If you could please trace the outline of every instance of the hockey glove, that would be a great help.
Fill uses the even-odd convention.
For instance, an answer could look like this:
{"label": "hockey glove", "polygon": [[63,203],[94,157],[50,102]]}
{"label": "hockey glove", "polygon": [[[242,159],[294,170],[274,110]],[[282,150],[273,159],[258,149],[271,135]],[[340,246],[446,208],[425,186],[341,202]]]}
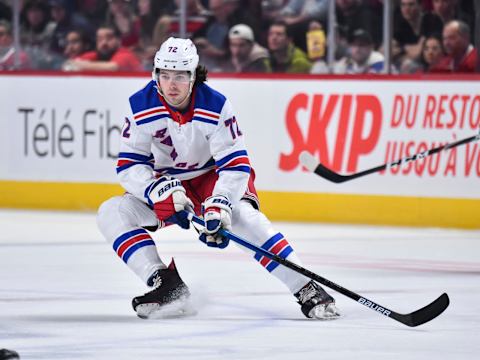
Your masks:
{"label": "hockey glove", "polygon": [[186,196],[186,191],[179,180],[168,176],[163,176],[151,184],[148,194],[148,200],[158,218],[162,221],[179,224],[183,229],[189,229],[190,223],[186,217],[177,213],[182,210],[186,210],[193,213],[193,202]]}
{"label": "hockey glove", "polygon": [[210,247],[217,247],[223,249],[228,245],[229,239],[223,236],[218,233],[220,229],[231,230],[232,205],[226,197],[221,195],[213,196],[206,199],[202,206],[202,213],[205,223],[205,227],[200,234],[200,240]]}

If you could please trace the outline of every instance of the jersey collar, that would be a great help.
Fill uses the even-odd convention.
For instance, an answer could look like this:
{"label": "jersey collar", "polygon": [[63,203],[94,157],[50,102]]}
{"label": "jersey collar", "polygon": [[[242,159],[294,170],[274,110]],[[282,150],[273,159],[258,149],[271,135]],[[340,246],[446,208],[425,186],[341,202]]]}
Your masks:
{"label": "jersey collar", "polygon": [[169,113],[172,120],[182,125],[192,121],[194,110],[195,98],[196,88],[195,86],[192,90],[190,101],[189,105],[186,111],[183,112],[169,105],[161,94],[157,93],[161,102],[165,107]]}

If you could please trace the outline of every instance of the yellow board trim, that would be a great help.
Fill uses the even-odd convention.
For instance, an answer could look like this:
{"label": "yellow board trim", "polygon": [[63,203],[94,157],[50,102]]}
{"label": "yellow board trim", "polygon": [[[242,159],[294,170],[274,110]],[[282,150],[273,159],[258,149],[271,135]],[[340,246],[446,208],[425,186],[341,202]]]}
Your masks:
{"label": "yellow board trim", "polygon": [[[472,199],[433,198],[342,194],[284,192],[260,191],[259,195],[263,212],[272,220],[345,223],[383,225],[418,226],[450,227],[474,229],[480,229],[480,200]],[[9,208],[49,209],[62,210],[96,210],[101,203],[112,196],[121,195],[124,191],[119,185],[109,184],[82,183],[21,182],[11,181],[0,181],[0,207]]]}
{"label": "yellow board trim", "polygon": [[359,224],[437,227],[480,229],[480,200],[466,199],[437,198],[361,195],[314,193],[293,193],[261,192],[260,197],[262,208],[266,215],[272,219],[284,221],[312,221]]}
{"label": "yellow board trim", "polygon": [[126,191],[119,185],[111,184],[83,183],[62,183],[40,182],[26,182],[0,181],[0,207],[13,208],[45,209],[54,210],[96,210],[102,202],[113,196],[122,194]]}

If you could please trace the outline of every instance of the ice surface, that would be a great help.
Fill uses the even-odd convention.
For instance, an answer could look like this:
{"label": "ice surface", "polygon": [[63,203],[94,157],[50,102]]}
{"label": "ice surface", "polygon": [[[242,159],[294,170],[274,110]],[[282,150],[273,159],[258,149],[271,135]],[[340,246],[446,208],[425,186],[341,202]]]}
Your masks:
{"label": "ice surface", "polygon": [[480,231],[472,231],[278,223],[275,228],[285,234],[303,260],[303,266],[339,284],[398,312],[411,312],[429,303],[443,292],[449,293],[451,304],[444,314],[431,322],[416,328],[410,328],[376,313],[337,293],[333,293],[344,316],[340,320],[323,322],[304,319],[299,307],[284,286],[266,272],[248,255],[232,244],[226,250],[211,249],[196,240],[195,233],[171,227],[155,234],[158,250],[166,263],[174,255],[181,275],[192,291],[198,312],[196,316],[177,319],[143,320],[136,317],[130,305],[131,298],[148,290],[119,259],[97,230],[93,213],[45,212],[0,210],[0,348],[16,349],[23,359],[343,359],[366,360],[480,359]]}

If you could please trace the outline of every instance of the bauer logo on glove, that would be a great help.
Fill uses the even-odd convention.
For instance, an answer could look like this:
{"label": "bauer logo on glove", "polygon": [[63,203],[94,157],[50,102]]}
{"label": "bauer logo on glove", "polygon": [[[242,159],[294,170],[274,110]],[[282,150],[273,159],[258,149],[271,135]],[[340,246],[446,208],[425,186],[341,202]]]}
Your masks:
{"label": "bauer logo on glove", "polygon": [[217,247],[223,249],[228,245],[228,239],[221,235],[220,229],[231,230],[232,205],[228,198],[222,195],[215,195],[206,199],[202,206],[202,213],[205,223],[205,227],[200,236],[200,240],[210,247]]}
{"label": "bauer logo on glove", "polygon": [[161,200],[163,194],[176,187],[182,187],[181,182],[177,179],[172,179],[171,181],[167,181],[168,180],[164,177],[160,179],[166,179],[161,181],[166,181],[166,183],[164,186],[159,189],[158,190],[157,195]]}
{"label": "bauer logo on glove", "polygon": [[189,221],[184,218],[176,214],[182,210],[193,211],[193,202],[186,196],[186,191],[179,180],[171,177],[163,176],[150,185],[150,189],[148,192],[148,203],[152,206],[155,213],[160,220],[172,223],[176,223],[185,229],[189,229]]}

